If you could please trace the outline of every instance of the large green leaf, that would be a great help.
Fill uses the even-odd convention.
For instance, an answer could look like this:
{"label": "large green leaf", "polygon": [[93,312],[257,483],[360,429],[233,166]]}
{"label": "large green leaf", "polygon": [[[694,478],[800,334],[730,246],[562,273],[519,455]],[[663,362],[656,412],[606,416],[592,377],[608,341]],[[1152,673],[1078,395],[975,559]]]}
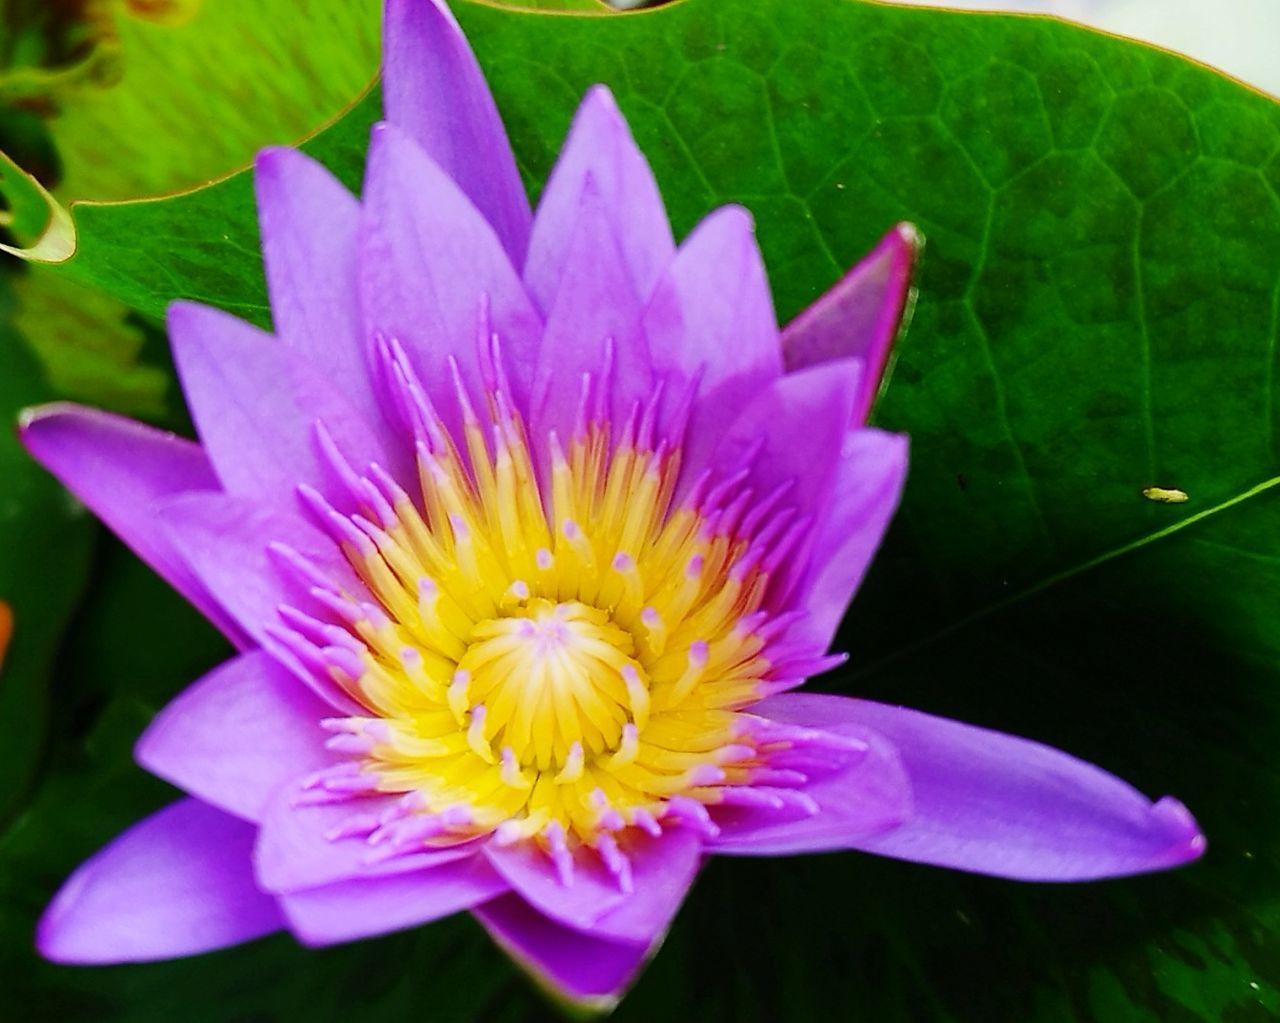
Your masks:
{"label": "large green leaf", "polygon": [[[1039,737],[1102,763],[1151,792],[1176,791],[1197,811],[1212,843],[1205,862],[1178,874],[1084,887],[1019,886],[850,855],[773,863],[718,863],[706,872],[663,953],[621,1011],[620,1018],[950,1020],[1264,1020],[1280,1014],[1280,829],[1272,809],[1280,802],[1280,629],[1270,611],[1280,577],[1274,389],[1280,297],[1280,113],[1274,103],[1187,61],[1049,21],[905,10],[833,0],[689,0],[638,16],[544,17],[467,4],[459,12],[492,79],[531,190],[544,179],[579,95],[594,80],[610,82],[654,164],[680,233],[718,202],[744,201],[756,214],[782,317],[798,312],[896,220],[913,219],[929,238],[916,316],[879,420],[913,435],[913,470],[902,514],[843,634],[853,668],[825,684]],[[81,990],[98,1018],[167,1019],[177,986],[225,997],[226,1015],[323,1013],[393,1019],[410,1003],[439,1018],[532,1018],[538,1006],[463,924],[444,930],[467,961],[439,963],[434,938],[392,939],[307,960],[279,941],[178,967],[129,968],[94,980],[45,967],[29,991]],[[78,210],[81,251],[66,268],[155,317],[174,296],[198,297],[267,322],[247,180],[242,177],[166,202]],[[65,793],[123,764],[125,741],[93,771],[67,754],[2,855],[29,869],[71,811]],[[313,145],[353,185],[375,96]],[[254,972],[326,979],[270,995],[226,982]],[[69,863],[123,821],[93,822],[59,848]],[[397,968],[368,983],[406,1001],[374,1002],[355,978],[385,955]],[[1142,494],[1151,485],[1186,491],[1186,504],[1155,503]]]}

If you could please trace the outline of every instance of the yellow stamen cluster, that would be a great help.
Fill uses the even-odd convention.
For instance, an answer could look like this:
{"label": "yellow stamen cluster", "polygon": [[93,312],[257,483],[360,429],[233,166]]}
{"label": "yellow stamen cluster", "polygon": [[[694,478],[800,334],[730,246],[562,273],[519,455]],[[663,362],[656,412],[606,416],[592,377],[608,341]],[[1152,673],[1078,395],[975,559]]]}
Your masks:
{"label": "yellow stamen cluster", "polygon": [[330,721],[335,747],[359,754],[361,789],[409,794],[417,815],[448,821],[430,837],[438,842],[498,831],[501,839],[573,837],[598,846],[608,833],[634,826],[656,833],[663,817],[702,818],[732,785],[747,785],[765,767],[741,708],[758,699],[771,667],[758,613],[770,580],[749,535],[740,535],[741,507],[709,511],[705,501],[672,500],[680,465],[678,452],[637,441],[634,427],[613,444],[605,425],[583,429],[565,451],[552,435],[542,478],[550,483],[545,501],[522,421],[509,409],[494,411],[491,436],[468,411],[461,451],[441,428],[418,448],[421,506],[384,477],[379,500],[349,520],[343,549],[377,604],[365,604],[348,618],[358,654],[332,675],[369,714]]}

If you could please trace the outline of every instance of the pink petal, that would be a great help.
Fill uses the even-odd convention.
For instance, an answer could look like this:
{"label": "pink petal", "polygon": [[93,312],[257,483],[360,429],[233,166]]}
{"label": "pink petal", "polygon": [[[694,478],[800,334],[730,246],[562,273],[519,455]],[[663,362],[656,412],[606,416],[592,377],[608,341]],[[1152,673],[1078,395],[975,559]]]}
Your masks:
{"label": "pink petal", "polygon": [[255,162],[254,181],[258,204],[263,254],[274,324],[279,339],[305,353],[315,366],[336,383],[367,424],[380,433],[387,448],[396,446],[387,434],[383,411],[374,390],[365,339],[361,332],[357,286],[359,204],[356,198],[320,164],[294,149],[278,147],[261,151]]}
{"label": "pink petal", "polygon": [[899,502],[908,468],[908,445],[906,437],[869,429],[848,430],[842,446],[830,507],[816,542],[812,579],[800,601],[808,613],[788,637],[805,641],[818,651],[827,649],[881,542]]}
{"label": "pink petal", "polygon": [[747,485],[758,495],[768,495],[781,486],[788,486],[785,501],[798,515],[792,528],[800,531],[796,544],[780,569],[769,601],[781,605],[807,573],[817,526],[825,520],[832,497],[839,455],[863,369],[856,359],[832,362],[781,377],[754,395],[727,428],[710,459],[716,478],[730,477],[743,468],[748,469]]}
{"label": "pink petal", "polygon": [[40,922],[37,943],[42,955],[57,962],[87,964],[146,961],[191,955],[243,942],[280,929],[284,924],[275,900],[255,887],[250,858],[254,834],[253,826],[191,798],[174,804],[138,823],[81,865],[56,895]]}
{"label": "pink petal", "polygon": [[278,610],[283,604],[306,609],[306,591],[299,582],[284,572],[270,557],[267,546],[273,542],[286,543],[343,592],[357,596],[366,592],[334,542],[295,513],[225,494],[184,495],[156,505],[153,527],[169,536],[171,542],[212,595],[259,644],[265,642],[267,626],[280,626]]}
{"label": "pink petal", "polygon": [[239,647],[250,645],[247,635],[220,607],[160,530],[155,529],[154,502],[183,492],[220,492],[220,484],[203,450],[195,443],[123,418],[66,403],[56,403],[25,411],[21,421],[21,438],[28,451],[144,560]]}
{"label": "pink petal", "polygon": [[659,280],[644,313],[643,323],[657,375],[674,383],[699,379],[699,396],[692,413],[684,450],[687,465],[701,465],[723,428],[726,410],[742,408],[752,395],[779,377],[783,371],[779,334],[763,260],[758,247],[750,214],[739,206],[725,206],[712,213],[693,230]]}
{"label": "pink petal", "polygon": [[832,696],[793,693],[766,699],[753,710],[778,721],[820,728],[868,727],[884,735],[899,749],[914,795],[914,814],[901,828],[856,841],[858,848],[892,857],[1016,879],[1034,881],[1083,881],[1164,869],[1192,861],[1202,854],[1206,844],[1193,818],[1179,802],[1167,797],[1154,804],[1119,778],[1067,754],[1035,742],[898,707]]}
{"label": "pink petal", "polygon": [[[816,732],[811,740],[791,737],[791,749],[770,759],[770,767],[798,771],[810,779],[794,791],[813,802],[809,811],[790,805],[778,809],[719,806],[711,811],[721,834],[707,843],[709,852],[737,855],[780,855],[858,848],[870,836],[887,834],[911,818],[913,802],[910,782],[895,746],[872,729],[835,721],[807,726]],[[834,747],[827,737],[828,731],[841,741],[854,740],[864,746],[861,752]],[[750,711],[769,718],[770,700],[752,707]]]}
{"label": "pink petal", "polygon": [[564,279],[582,210],[580,200],[588,177],[595,181],[607,223],[619,243],[626,280],[635,294],[646,299],[676,250],[664,205],[648,163],[636,145],[610,91],[599,84],[588,91],[577,112],[568,137],[542,195],[535,216],[523,278],[541,309],[550,311]]}
{"label": "pink petal", "polygon": [[641,327],[641,303],[630,280],[605,202],[592,177],[588,177],[580,197],[579,215],[565,256],[564,273],[547,321],[537,365],[534,390],[535,436],[542,437],[553,429],[566,446],[573,433],[583,395],[583,374],[591,374],[595,396],[619,430],[636,403],[643,403],[652,396],[653,380],[648,349]]}
{"label": "pink petal", "polygon": [[346,826],[362,820],[372,821],[395,811],[400,796],[374,794],[330,803],[309,804],[305,797],[316,790],[303,790],[303,779],[283,786],[272,794],[263,814],[254,858],[260,885],[269,892],[292,893],[351,880],[363,880],[416,871],[475,856],[480,850],[480,843],[473,841],[386,857],[387,847],[367,840],[364,832],[342,838]]}
{"label": "pink petal", "polygon": [[406,134],[392,124],[379,124],[373,131],[366,171],[361,233],[361,293],[367,335],[397,341],[404,346],[437,411],[452,425],[458,422],[458,409],[448,359],[454,357],[473,396],[480,393],[481,373],[477,342],[490,332],[498,334],[506,370],[521,402],[525,400],[542,324],[494,230],[449,175]]}
{"label": "pink petal", "polygon": [[615,1008],[646,962],[655,955],[661,944],[661,937],[649,945],[604,940],[560,925],[544,916],[514,894],[498,898],[472,910],[473,914],[499,946],[542,987],[554,998],[567,1003],[569,1009],[590,1013],[606,1013]]}
{"label": "pink petal", "polygon": [[334,755],[324,749],[325,733],[318,722],[334,712],[264,651],[255,651],[228,661],[190,686],[157,715],[138,742],[134,756],[144,768],[207,802],[253,822],[261,819],[269,797],[279,786],[334,763]]}
{"label": "pink petal", "polygon": [[868,368],[851,421],[858,426],[866,422],[872,406],[888,377],[894,346],[909,320],[913,293],[911,287],[913,268],[923,245],[923,238],[912,224],[901,224],[894,228],[869,255],[856,265],[822,297],[787,326],[783,333],[783,350],[788,370],[792,372],[832,360],[858,357]]}
{"label": "pink petal", "polygon": [[506,846],[489,843],[484,853],[517,893],[540,912],[565,925],[607,939],[649,943],[668,928],[699,868],[702,840],[688,829],[675,827],[654,838],[638,833],[621,836],[619,843],[630,864],[632,892],[622,891],[618,878],[609,872],[595,852],[580,846],[574,858],[573,877],[568,885],[559,877],[550,857],[533,843],[525,841]]}
{"label": "pink petal", "polygon": [[409,874],[345,882],[281,896],[280,902],[292,931],[307,945],[322,946],[391,932],[428,923],[495,898],[507,891],[508,885],[481,856],[445,863]]}
{"label": "pink petal", "polygon": [[361,469],[371,462],[392,466],[394,458],[381,445],[375,432],[343,395],[341,385],[296,349],[275,341],[271,336],[219,310],[187,302],[175,302],[169,307],[168,324],[175,360],[195,423],[218,475],[229,492],[279,506],[294,507],[296,486],[303,481],[323,487],[330,474],[316,450],[314,424],[322,421],[345,456]]}
{"label": "pink petal", "polygon": [[388,0],[384,15],[384,65],[382,90],[387,119],[405,131],[457,183],[493,227],[513,263],[520,265],[526,253],[531,217],[530,208],[501,119],[478,64],[448,7],[440,0]]}

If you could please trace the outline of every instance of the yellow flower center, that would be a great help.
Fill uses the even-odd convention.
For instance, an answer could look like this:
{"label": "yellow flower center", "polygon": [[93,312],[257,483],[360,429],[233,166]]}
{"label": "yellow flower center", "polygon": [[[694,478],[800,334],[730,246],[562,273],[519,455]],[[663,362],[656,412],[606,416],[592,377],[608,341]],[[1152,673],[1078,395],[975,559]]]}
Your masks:
{"label": "yellow flower center", "polygon": [[368,713],[327,721],[331,747],[354,758],[309,782],[320,800],[364,792],[404,794],[401,811],[382,822],[374,839],[416,848],[495,833],[500,842],[532,837],[563,852],[567,839],[609,850],[613,833],[635,826],[656,835],[667,819],[714,832],[708,807],[723,803],[779,806],[804,778],[767,766],[778,745],[743,708],[795,680],[798,662],[772,654],[788,623],[764,607],[772,579],[807,528],[775,495],[755,495],[735,479],[694,481],[676,501],[679,451],[654,441],[639,408],[619,438],[602,425],[580,427],[566,451],[553,435],[539,467],[519,415],[498,397],[484,426],[467,403],[460,446],[431,412],[419,411],[417,500],[374,466],[366,479],[354,474],[321,431],[320,442],[360,508],[341,514],[313,490],[302,494],[333,533],[371,597],[313,591],[345,625],[311,623],[311,632],[325,635],[324,669]]}
{"label": "yellow flower center", "polygon": [[473,628],[466,653],[459,659],[453,692],[456,710],[465,699],[472,721],[480,717],[479,735],[490,748],[480,756],[500,757],[503,749],[511,749],[520,766],[563,770],[568,764],[618,749],[626,725],[647,716],[648,697],[645,671],[633,657],[635,645],[629,633],[611,621],[608,613],[576,601],[557,603],[536,597],[509,616],[484,620]]}

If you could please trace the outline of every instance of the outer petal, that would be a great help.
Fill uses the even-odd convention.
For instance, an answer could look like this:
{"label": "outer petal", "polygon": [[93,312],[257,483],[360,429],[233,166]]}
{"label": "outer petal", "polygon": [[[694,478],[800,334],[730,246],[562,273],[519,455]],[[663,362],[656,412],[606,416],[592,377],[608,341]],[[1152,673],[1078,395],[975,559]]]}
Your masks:
{"label": "outer petal", "polygon": [[616,878],[606,870],[595,853],[584,849],[575,858],[573,877],[568,885],[560,880],[550,858],[531,842],[519,842],[506,847],[491,843],[485,849],[486,855],[515,891],[540,912],[559,922],[602,938],[637,942],[647,945],[668,928],[696,874],[701,858],[702,839],[687,829],[673,827],[656,838],[627,836],[621,849],[631,863],[633,891],[623,893]]}
{"label": "outer petal", "polygon": [[282,928],[283,922],[275,900],[259,891],[254,882],[250,859],[254,827],[196,800],[182,800],[140,822],[84,863],[63,886],[41,920],[36,941],[43,956],[58,962],[90,964],[157,960],[199,953],[246,941]]}
{"label": "outer petal", "polygon": [[298,351],[280,343],[250,325],[217,310],[192,303],[178,301],[169,307],[168,322],[174,355],[195,423],[220,479],[229,492],[292,508],[295,488],[301,481],[321,486],[329,476],[314,443],[314,423],[323,421],[342,453],[360,468],[374,461],[386,466],[396,464],[372,430],[341,393],[340,386]]}
{"label": "outer petal", "polygon": [[223,664],[186,689],[154,719],[135,747],[135,759],[148,770],[221,809],[253,821],[260,819],[271,794],[282,784],[329,765],[335,758],[323,748],[325,735],[318,723],[333,711],[263,651],[253,651]]}
{"label": "outer petal", "polygon": [[652,396],[653,380],[648,348],[641,326],[641,305],[628,274],[604,201],[590,176],[581,193],[579,215],[566,256],[563,276],[550,312],[537,365],[533,403],[536,436],[542,436],[554,428],[563,443],[571,437],[581,406],[584,373],[592,376],[593,399],[620,429],[636,402],[644,402]]}
{"label": "outer petal", "polygon": [[1154,805],[1126,783],[1094,766],[1038,743],[897,707],[831,696],[792,693],[765,700],[753,710],[777,720],[818,727],[849,725],[876,729],[896,744],[910,777],[915,803],[913,817],[899,829],[857,841],[857,848],[893,857],[1028,881],[1078,881],[1127,875],[1172,867],[1199,858],[1206,844],[1193,818],[1181,804],[1167,797]]}
{"label": "outer petal", "polygon": [[697,465],[716,440],[727,409],[741,408],[751,396],[781,375],[783,370],[778,330],[763,260],[756,242],[751,214],[739,206],[725,206],[712,213],[694,229],[658,282],[642,319],[656,374],[673,382],[699,380],[699,394],[688,429],[685,457]]}
{"label": "outer petal", "polygon": [[274,323],[278,339],[299,349],[334,382],[371,427],[383,432],[384,416],[373,387],[367,346],[361,331],[357,286],[357,239],[360,209],[357,199],[320,164],[296,150],[282,147],[262,150],[255,161],[254,183],[257,195],[264,261]]}
{"label": "outer petal", "polygon": [[[870,836],[886,834],[912,817],[912,788],[896,748],[881,735],[867,728],[836,721],[813,725],[816,734],[807,741],[797,736],[787,736],[792,749],[771,759],[770,767],[800,771],[810,780],[799,792],[817,806],[813,814],[790,806],[781,809],[724,807],[712,810],[721,834],[708,842],[708,850],[720,854],[745,855],[779,855],[857,848]],[[842,740],[854,740],[864,746],[860,753],[835,748],[824,733],[829,732]],[[751,709],[768,717],[766,703]]]}
{"label": "outer petal", "polygon": [[365,880],[415,871],[474,856],[480,851],[480,844],[473,841],[453,846],[387,857],[388,847],[365,839],[366,828],[347,838],[343,830],[362,820],[374,820],[395,811],[398,797],[377,795],[326,804],[311,805],[300,799],[303,793],[300,783],[284,785],[272,795],[264,812],[254,856],[259,884],[266,890],[281,893],[292,893],[350,880]]}
{"label": "outer petal", "polygon": [[502,122],[481,71],[457,23],[442,0],[390,0],[385,6],[383,96],[387,119],[406,131],[446,173],[458,184],[493,227],[516,266],[524,260],[531,219],[530,208]]}
{"label": "outer petal", "polygon": [[60,402],[25,411],[21,420],[21,439],[32,455],[64,484],[146,562],[240,647],[248,645],[247,636],[214,600],[161,531],[155,528],[153,505],[159,499],[191,491],[215,492],[221,487],[204,451],[192,442],[110,414]]}
{"label": "outer petal", "polygon": [[307,945],[320,946],[391,932],[426,923],[483,903],[504,893],[509,886],[483,858],[473,856],[409,874],[348,882],[281,896],[281,902],[291,930]]}
{"label": "outer petal", "polygon": [[550,311],[565,274],[581,211],[580,198],[588,178],[594,179],[609,224],[620,245],[626,276],[636,294],[646,299],[674,254],[675,247],[664,204],[646,160],[636,145],[610,91],[601,84],[589,90],[579,107],[564,147],[542,194],[534,221],[523,279],[542,310]]}
{"label": "outer petal", "polygon": [[[540,320],[494,230],[455,183],[415,142],[392,124],[380,124],[373,131],[366,172],[361,240],[361,293],[367,334],[396,340],[405,346],[438,412],[450,423],[457,423],[457,406],[448,359],[457,358],[465,382],[475,389],[482,378],[476,340],[498,334],[507,371],[521,401],[525,399],[541,329]],[[487,324],[480,317],[487,304]]]}
{"label": "outer petal", "polygon": [[814,649],[827,649],[851,600],[876,553],[900,499],[908,468],[908,438],[867,428],[847,431],[842,447],[830,509],[816,541],[812,577],[802,601],[808,613],[789,636],[793,639],[802,639]]}
{"label": "outer petal", "polygon": [[286,543],[333,582],[333,586],[351,594],[362,594],[365,590],[334,543],[298,515],[228,494],[179,496],[155,506],[160,531],[167,532],[173,544],[207,588],[243,628],[259,643],[266,641],[265,627],[279,624],[278,609],[283,603],[306,609],[308,597],[270,558],[267,546],[273,542]]}
{"label": "outer petal", "polygon": [[783,334],[783,348],[788,370],[794,371],[835,359],[860,358],[868,368],[851,421],[858,425],[865,423],[874,402],[888,378],[894,343],[904,331],[910,316],[913,295],[911,284],[914,265],[924,241],[913,225],[903,223],[894,228],[872,252],[850,270],[831,290],[788,325]]}
{"label": "outer petal", "polygon": [[500,947],[554,998],[570,1003],[572,1007],[594,1013],[607,1013],[617,1005],[644,965],[658,951],[663,935],[649,945],[604,940],[560,925],[548,919],[515,895],[507,895],[473,909],[473,914]]}

